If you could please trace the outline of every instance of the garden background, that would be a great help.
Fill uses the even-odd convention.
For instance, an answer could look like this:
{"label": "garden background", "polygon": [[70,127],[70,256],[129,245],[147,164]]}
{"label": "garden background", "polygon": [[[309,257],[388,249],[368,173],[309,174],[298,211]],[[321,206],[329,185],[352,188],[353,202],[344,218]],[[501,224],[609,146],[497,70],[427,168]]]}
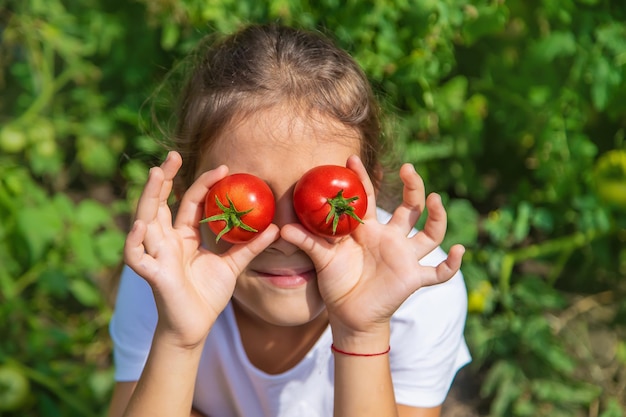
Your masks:
{"label": "garden background", "polygon": [[466,333],[475,361],[465,370],[461,400],[480,416],[626,416],[626,86],[626,4],[622,1],[596,0],[346,0],[273,0],[0,0],[0,416],[104,416],[112,386],[111,344],[107,330],[124,235],[147,170],[164,155],[150,136],[144,103],[166,73],[202,35],[213,30],[232,31],[243,22],[277,21],[327,31],[363,65],[390,113],[399,151],[424,177],[429,191],[442,192],[450,217],[448,242],[462,242],[468,249],[463,268],[469,291],[469,312]]}

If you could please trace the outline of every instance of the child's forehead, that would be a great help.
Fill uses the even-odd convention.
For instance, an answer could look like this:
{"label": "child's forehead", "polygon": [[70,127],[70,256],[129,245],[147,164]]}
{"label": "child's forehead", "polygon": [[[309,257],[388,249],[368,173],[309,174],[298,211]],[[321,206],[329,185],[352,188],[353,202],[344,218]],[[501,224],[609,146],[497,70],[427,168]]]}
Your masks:
{"label": "child's forehead", "polygon": [[[320,165],[324,163],[345,163],[345,156],[361,153],[361,139],[356,130],[330,118],[316,115],[302,115],[271,109],[253,114],[227,126],[203,156],[200,171],[204,171],[223,164],[227,165],[232,169],[249,172],[260,172],[270,168],[275,170],[295,161],[303,165]],[[339,162],[335,155],[342,155]]]}
{"label": "child's forehead", "polygon": [[219,148],[229,148],[233,151],[248,152],[260,147],[273,146],[279,146],[301,148],[320,146],[326,144],[341,145],[360,148],[361,144],[360,134],[355,128],[347,126],[333,118],[315,111],[303,112],[297,112],[284,106],[277,106],[253,112],[245,117],[236,119],[225,128],[217,139],[215,144]]}

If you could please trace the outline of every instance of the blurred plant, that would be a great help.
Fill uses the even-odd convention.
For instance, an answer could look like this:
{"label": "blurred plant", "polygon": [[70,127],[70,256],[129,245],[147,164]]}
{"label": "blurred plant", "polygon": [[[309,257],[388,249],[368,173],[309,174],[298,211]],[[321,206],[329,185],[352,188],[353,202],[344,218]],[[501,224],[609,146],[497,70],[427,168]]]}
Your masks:
{"label": "blurred plant", "polygon": [[[611,314],[601,324],[623,338],[626,326],[625,284],[626,268],[626,146],[623,141],[626,129],[626,6],[606,0],[526,1],[453,0],[349,2],[284,0],[256,1],[138,0],[134,2],[86,0],[8,0],[0,11],[0,216],[0,409],[13,415],[102,415],[112,385],[110,349],[106,327],[111,308],[100,286],[115,273],[126,225],[147,170],[163,153],[142,126],[148,108],[141,105],[167,70],[209,30],[231,31],[246,22],[278,21],[326,31],[361,62],[393,118],[388,125],[399,155],[416,165],[430,190],[442,193],[449,215],[449,232],[443,247],[459,242],[468,248],[463,269],[469,292],[468,338],[474,358],[472,368],[484,381],[478,393],[491,416],[580,416],[625,417],[626,371],[616,372],[604,382],[585,370],[593,360],[592,353],[580,353],[580,328],[573,328],[572,314],[583,314],[580,300],[594,300],[587,309],[606,308]],[[2,380],[30,392],[12,404],[2,395]],[[616,343],[609,362],[618,369],[626,369],[623,344]],[[593,322],[581,324],[589,333]]]}
{"label": "blurred plant", "polygon": [[[103,4],[96,7],[89,1],[28,0],[5,2],[0,10],[0,87],[3,91],[0,106],[0,278],[0,414],[11,411],[20,416],[40,415],[95,416],[106,409],[112,385],[110,350],[107,328],[111,308],[104,290],[120,262],[124,237],[123,224],[147,169],[141,157],[155,148],[145,147],[137,127],[137,110],[142,88],[138,80],[155,69],[137,66],[139,78],[133,80],[114,56],[120,41],[130,33],[130,27],[125,20],[134,16],[117,17]],[[141,39],[150,46],[150,36]]]}

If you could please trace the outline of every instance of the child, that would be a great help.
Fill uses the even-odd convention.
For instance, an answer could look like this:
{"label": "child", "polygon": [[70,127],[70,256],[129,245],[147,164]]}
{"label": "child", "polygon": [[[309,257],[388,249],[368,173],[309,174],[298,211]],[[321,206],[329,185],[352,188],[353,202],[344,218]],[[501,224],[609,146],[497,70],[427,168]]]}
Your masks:
{"label": "child", "polygon": [[[402,202],[391,214],[375,207],[383,173],[380,162],[381,136],[378,109],[367,79],[352,58],[319,34],[273,25],[253,25],[204,49],[182,93],[175,140],[176,150],[169,153],[162,165],[151,170],[124,250],[126,263],[110,328],[115,347],[117,382],[110,409],[110,416],[276,416],[437,416],[456,371],[470,360],[463,336],[467,295],[459,269],[464,248],[456,244],[447,255],[438,247],[446,231],[446,213],[437,194],[425,198],[424,185],[412,166],[406,163],[398,171],[403,184]],[[299,224],[291,202],[294,185],[309,168],[328,164],[345,166],[356,173],[367,190],[369,206],[361,224],[350,236],[334,239],[319,238]],[[232,245],[215,238],[203,223],[203,201],[208,191],[219,179],[236,172],[252,173],[266,181],[274,193],[276,208],[273,224],[248,243]],[[426,206],[430,215],[419,234],[411,231]],[[171,192],[180,197],[175,217],[166,203]]]}

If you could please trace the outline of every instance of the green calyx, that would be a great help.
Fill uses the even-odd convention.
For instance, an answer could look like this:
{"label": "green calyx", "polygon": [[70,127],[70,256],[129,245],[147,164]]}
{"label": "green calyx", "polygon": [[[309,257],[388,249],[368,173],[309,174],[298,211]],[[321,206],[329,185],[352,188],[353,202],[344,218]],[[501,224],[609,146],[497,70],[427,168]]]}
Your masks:
{"label": "green calyx", "polygon": [[357,196],[349,198],[345,198],[343,195],[343,189],[337,193],[335,197],[327,199],[327,202],[331,208],[326,218],[327,225],[332,219],[332,233],[335,234],[341,215],[345,214],[351,217],[360,223],[364,223],[354,211],[354,207],[349,204],[359,199]]}
{"label": "green calyx", "polygon": [[238,228],[255,233],[259,231],[244,223],[241,219],[242,217],[253,210],[253,208],[243,211],[238,211],[227,193],[226,196],[228,202],[228,206],[225,206],[219,199],[217,195],[215,197],[216,204],[222,212],[202,220],[201,223],[217,221],[224,221],[226,224],[224,228],[220,231],[216,237],[216,244],[223,235],[236,228]]}

